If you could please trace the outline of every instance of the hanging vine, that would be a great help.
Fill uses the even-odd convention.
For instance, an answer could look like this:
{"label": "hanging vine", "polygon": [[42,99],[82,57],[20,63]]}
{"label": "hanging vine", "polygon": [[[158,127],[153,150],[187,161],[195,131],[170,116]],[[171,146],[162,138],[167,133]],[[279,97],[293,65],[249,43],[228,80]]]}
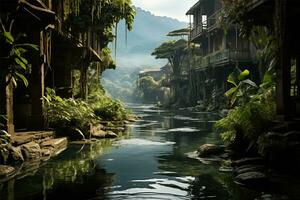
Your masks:
{"label": "hanging vine", "polygon": [[132,29],[133,21],[134,21],[135,11],[132,5],[131,0],[64,0],[64,8],[66,9],[64,12],[64,32],[70,33],[75,36],[84,44],[88,44],[90,39],[87,34],[92,31],[97,38],[100,48],[103,49],[107,47],[109,43],[115,41],[115,52],[117,48],[117,24],[122,20],[124,20],[126,24],[125,28],[126,33]]}

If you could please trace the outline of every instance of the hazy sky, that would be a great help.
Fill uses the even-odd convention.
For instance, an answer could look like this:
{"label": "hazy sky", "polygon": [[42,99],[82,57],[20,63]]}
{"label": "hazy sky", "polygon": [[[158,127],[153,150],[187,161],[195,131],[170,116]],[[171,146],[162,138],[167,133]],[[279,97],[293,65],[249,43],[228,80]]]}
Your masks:
{"label": "hazy sky", "polygon": [[185,14],[189,9],[189,8],[195,4],[198,0],[132,0],[132,1],[134,5],[143,9],[151,12],[156,15],[162,16],[166,16],[178,19],[179,20],[188,22],[188,18]]}

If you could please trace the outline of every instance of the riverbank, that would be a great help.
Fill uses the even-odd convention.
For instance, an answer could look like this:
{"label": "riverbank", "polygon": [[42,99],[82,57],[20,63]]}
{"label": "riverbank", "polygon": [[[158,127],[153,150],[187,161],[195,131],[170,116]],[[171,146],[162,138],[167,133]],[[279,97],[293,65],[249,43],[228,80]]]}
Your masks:
{"label": "riverbank", "polygon": [[[90,137],[86,138],[80,133],[73,132],[73,137],[61,137],[53,131],[41,131],[21,132],[17,132],[12,136],[10,137],[11,143],[4,147],[7,149],[6,162],[0,165],[0,182],[5,182],[13,178],[20,178],[29,175],[35,171],[47,161],[51,158],[56,156],[68,148],[68,143],[77,144],[89,144],[97,142],[101,139],[118,138],[127,128],[129,124],[136,121],[139,117],[131,115],[126,120],[118,121],[99,121],[97,125],[91,125],[89,133]],[[79,133],[79,137],[75,136]],[[74,139],[75,138],[82,138],[80,139]]]}

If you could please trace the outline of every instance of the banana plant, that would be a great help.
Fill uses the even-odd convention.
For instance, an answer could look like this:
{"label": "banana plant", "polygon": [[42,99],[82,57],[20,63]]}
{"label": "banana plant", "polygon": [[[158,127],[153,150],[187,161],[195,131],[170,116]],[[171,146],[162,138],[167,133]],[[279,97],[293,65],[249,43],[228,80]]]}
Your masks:
{"label": "banana plant", "polygon": [[250,72],[249,70],[245,70],[243,71],[239,70],[240,72],[238,76],[235,75],[235,73],[231,73],[228,77],[227,82],[232,84],[233,86],[232,88],[227,91],[226,90],[225,96],[229,99],[230,103],[231,108],[235,105],[245,105],[251,99],[252,93],[253,95],[256,90],[257,92],[258,87],[255,82],[254,82],[248,78]]}

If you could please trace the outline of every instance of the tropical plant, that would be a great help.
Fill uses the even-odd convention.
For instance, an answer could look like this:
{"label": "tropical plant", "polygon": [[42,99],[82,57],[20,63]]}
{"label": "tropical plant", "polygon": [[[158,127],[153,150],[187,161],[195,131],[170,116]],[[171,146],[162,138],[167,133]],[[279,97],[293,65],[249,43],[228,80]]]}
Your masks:
{"label": "tropical plant", "polygon": [[252,95],[256,92],[258,87],[255,82],[254,82],[247,78],[249,76],[250,72],[250,71],[246,69],[247,70],[242,71],[239,69],[237,69],[240,75],[236,76],[235,75],[236,73],[234,72],[229,75],[227,81],[233,85],[233,87],[226,92],[225,95],[229,100],[231,106],[238,105],[244,105],[251,99],[251,95]]}
{"label": "tropical plant", "polygon": [[[243,149],[257,148],[256,144],[260,135],[262,135],[269,127],[272,121],[275,117],[275,87],[274,82],[272,76],[269,72],[266,72],[262,83],[258,88],[256,85],[255,89],[256,93],[249,96],[239,95],[238,96],[239,90],[236,86],[235,89],[235,95],[242,99],[240,105],[233,108],[228,114],[228,115],[217,122],[214,127],[216,131],[220,132],[223,140],[228,144],[235,148]],[[247,89],[243,88],[242,91]],[[246,85],[245,87],[250,87]]]}
{"label": "tropical plant", "polygon": [[28,85],[28,81],[25,74],[28,69],[28,62],[24,55],[28,50],[38,50],[37,46],[32,44],[26,43],[21,43],[17,42],[23,37],[27,36],[23,34],[19,34],[16,38],[12,35],[12,28],[14,23],[13,19],[9,24],[9,28],[5,28],[5,26],[0,17],[0,23],[1,27],[0,32],[0,46],[1,46],[0,50],[1,76],[6,77],[6,86],[11,82],[17,87],[17,80],[21,80],[26,87]]}
{"label": "tropical plant", "polygon": [[95,115],[99,118],[103,120],[116,121],[120,121],[125,120],[128,118],[129,114],[122,103],[121,101],[115,100],[109,96],[105,95],[105,93],[97,92],[94,93],[89,95],[88,100],[88,102]]}
{"label": "tropical plant", "polygon": [[55,91],[49,88],[46,88],[46,95],[44,98],[45,101],[44,106],[44,115],[49,126],[55,128],[58,132],[62,132],[68,130],[78,130],[84,134],[87,135],[91,124],[95,123],[98,118],[94,113],[90,106],[85,102],[81,100],[75,100],[71,98],[69,99],[64,99],[58,96],[56,96]]}

